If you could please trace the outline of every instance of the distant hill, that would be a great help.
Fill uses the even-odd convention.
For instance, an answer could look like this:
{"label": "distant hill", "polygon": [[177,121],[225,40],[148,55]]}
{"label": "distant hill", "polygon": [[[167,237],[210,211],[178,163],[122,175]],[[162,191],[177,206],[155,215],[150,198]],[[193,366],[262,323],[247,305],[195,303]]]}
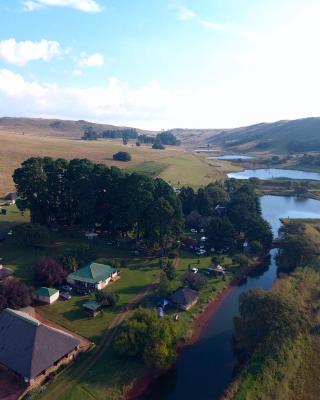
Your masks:
{"label": "distant hill", "polygon": [[295,120],[284,120],[271,123],[262,123],[250,126],[228,130],[224,130],[217,134],[207,139],[208,143],[214,145],[218,145],[234,149],[242,149],[248,151],[273,151],[277,152],[292,151],[298,152],[309,151],[320,151],[320,118],[307,118]]}
{"label": "distant hill", "polygon": [[[94,131],[100,132],[106,130],[114,130],[126,128],[126,127],[103,124],[92,123],[87,121],[81,120],[77,121],[54,119],[30,118],[20,118],[4,117],[0,119],[0,132],[3,131],[10,133],[29,134],[43,136],[69,137],[72,138],[81,138],[85,130],[91,127]],[[148,131],[140,129],[137,129],[138,133],[152,134],[156,134],[156,132]]]}
{"label": "distant hill", "polygon": [[[169,130],[186,146],[191,147],[209,144],[229,148],[233,151],[269,151],[277,153],[292,151],[320,151],[320,118],[306,118],[295,120],[284,120],[271,123],[261,123],[249,126],[231,129],[186,129],[178,128]],[[0,132],[60,137],[81,138],[85,130],[91,127],[94,131],[99,132],[106,130],[116,130],[128,127],[92,123],[84,120],[75,121],[55,119],[29,118],[16,118],[4,117],[0,119]],[[149,131],[136,128],[139,134],[155,135],[160,132],[154,131]]]}

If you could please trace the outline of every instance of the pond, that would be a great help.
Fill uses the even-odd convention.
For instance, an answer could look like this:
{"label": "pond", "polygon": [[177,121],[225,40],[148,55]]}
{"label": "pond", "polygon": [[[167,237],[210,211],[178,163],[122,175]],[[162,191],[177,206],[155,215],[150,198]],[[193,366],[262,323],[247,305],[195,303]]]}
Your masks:
{"label": "pond", "polygon": [[[238,315],[239,296],[250,289],[259,287],[267,290],[271,288],[276,277],[277,269],[276,258],[277,250],[273,249],[270,253],[270,257],[265,264],[253,271],[240,285],[233,288],[223,300],[218,310],[207,323],[199,340],[192,345],[183,349],[179,356],[175,367],[159,378],[151,384],[147,393],[139,398],[143,400],[217,400],[232,381],[235,362],[232,346],[233,329],[233,318]],[[285,217],[298,218],[320,218],[320,201],[310,199],[298,200],[294,197],[274,196],[262,196],[261,205],[263,216],[271,225],[275,236],[281,224],[279,219]]]}
{"label": "pond", "polygon": [[206,159],[211,159],[228,160],[251,160],[257,158],[252,156],[238,155],[223,155],[221,156],[216,156],[206,157]]}
{"label": "pond", "polygon": [[197,148],[192,150],[195,152],[200,153],[204,152],[203,153],[217,152],[221,151],[217,149],[205,148]]}
{"label": "pond", "polygon": [[262,180],[270,180],[280,178],[302,180],[320,180],[320,173],[304,171],[300,170],[278,169],[272,168],[274,169],[249,169],[237,172],[233,172],[226,175],[230,178],[241,179],[258,178]]}

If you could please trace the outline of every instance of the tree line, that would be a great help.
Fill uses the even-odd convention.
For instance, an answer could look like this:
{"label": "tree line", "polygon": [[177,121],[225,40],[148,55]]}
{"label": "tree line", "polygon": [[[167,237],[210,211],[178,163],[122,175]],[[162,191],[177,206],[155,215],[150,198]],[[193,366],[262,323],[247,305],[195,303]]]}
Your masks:
{"label": "tree line", "polygon": [[86,159],[74,159],[70,160],[34,157],[23,162],[20,168],[16,169],[13,175],[18,197],[17,205],[20,210],[30,209],[32,222],[48,226],[53,223],[62,226],[76,226],[91,229],[97,224],[111,235],[125,237],[129,235],[139,240],[143,240],[151,246],[157,246],[163,249],[172,241],[179,237],[183,221],[180,202],[170,185],[161,179],[149,177],[137,174],[128,174],[115,167],[109,168],[101,164],[95,164]]}
{"label": "tree line", "polygon": [[139,134],[137,130],[132,128],[121,129],[113,130],[107,130],[100,132],[95,131],[90,127],[83,132],[82,140],[98,140],[99,138],[122,139],[125,145],[130,139],[134,139],[138,143],[151,144],[155,144],[156,146],[165,145],[179,146],[181,143],[171,131],[164,131],[154,136],[143,134]]}

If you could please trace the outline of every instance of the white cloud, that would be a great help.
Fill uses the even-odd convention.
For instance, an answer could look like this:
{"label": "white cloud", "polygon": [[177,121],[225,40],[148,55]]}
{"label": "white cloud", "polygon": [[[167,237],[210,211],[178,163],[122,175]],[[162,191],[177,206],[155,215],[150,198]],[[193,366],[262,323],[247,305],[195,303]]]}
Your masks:
{"label": "white cloud", "polygon": [[43,39],[39,42],[27,41],[18,42],[14,39],[9,39],[0,41],[0,59],[8,63],[22,66],[26,64],[31,61],[37,60],[41,60],[48,61],[57,56],[61,54],[61,49],[60,44],[56,41],[50,41]]}
{"label": "white cloud", "polygon": [[73,75],[78,76],[82,76],[83,75],[83,71],[79,69],[75,69],[72,71]]}
{"label": "white cloud", "polygon": [[78,62],[78,66],[81,67],[102,67],[104,63],[104,58],[102,54],[98,53],[97,53],[90,55],[87,56],[86,53],[81,53],[81,58]]}
{"label": "white cloud", "polygon": [[26,11],[33,11],[45,7],[50,6],[69,7],[81,11],[91,13],[95,13],[99,12],[103,9],[98,2],[94,0],[23,0],[22,2]]}
{"label": "white cloud", "polygon": [[184,21],[191,20],[197,18],[197,14],[193,11],[185,6],[180,5],[176,7],[178,16],[178,19]]}
{"label": "white cloud", "polygon": [[181,21],[194,21],[204,28],[212,30],[219,30],[224,28],[224,25],[210,21],[204,18],[198,14],[194,11],[182,5],[175,5],[174,7],[176,10],[177,14],[177,18]]}

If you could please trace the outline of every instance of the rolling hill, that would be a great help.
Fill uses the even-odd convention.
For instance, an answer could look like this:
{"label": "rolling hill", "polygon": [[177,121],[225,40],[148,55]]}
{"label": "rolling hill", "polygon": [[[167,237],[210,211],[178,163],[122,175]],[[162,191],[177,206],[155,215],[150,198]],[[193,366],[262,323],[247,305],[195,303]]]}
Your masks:
{"label": "rolling hill", "polygon": [[307,118],[295,120],[284,120],[271,123],[262,123],[250,126],[229,130],[225,130],[207,139],[208,143],[213,145],[217,145],[230,148],[235,150],[258,151],[286,152],[291,151],[297,152],[310,151],[320,151],[320,118]]}
{"label": "rolling hill", "polygon": [[[95,131],[100,132],[106,130],[116,130],[128,127],[117,126],[106,124],[98,124],[82,120],[76,121],[56,119],[30,118],[22,118],[4,117],[0,119],[0,132],[20,134],[29,134],[37,136],[51,136],[58,137],[81,138],[86,129],[91,128]],[[140,129],[137,129],[138,133],[142,133],[154,135],[157,132],[148,131]]]}

